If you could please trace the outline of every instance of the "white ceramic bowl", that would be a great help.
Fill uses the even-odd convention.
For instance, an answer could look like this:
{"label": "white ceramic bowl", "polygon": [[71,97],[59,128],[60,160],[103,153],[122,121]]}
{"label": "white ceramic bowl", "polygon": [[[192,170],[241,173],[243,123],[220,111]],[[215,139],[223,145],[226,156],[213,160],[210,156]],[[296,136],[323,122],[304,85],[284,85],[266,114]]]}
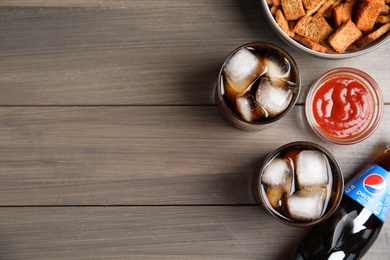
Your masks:
{"label": "white ceramic bowl", "polygon": [[390,31],[389,31],[376,40],[362,47],[358,51],[352,52],[346,52],[341,54],[337,53],[324,53],[315,51],[296,41],[287,35],[279,26],[273,16],[270,10],[266,0],[260,0],[264,13],[268,21],[272,28],[283,41],[297,49],[318,57],[330,59],[342,59],[354,57],[370,52],[385,44],[386,42],[390,40]]}

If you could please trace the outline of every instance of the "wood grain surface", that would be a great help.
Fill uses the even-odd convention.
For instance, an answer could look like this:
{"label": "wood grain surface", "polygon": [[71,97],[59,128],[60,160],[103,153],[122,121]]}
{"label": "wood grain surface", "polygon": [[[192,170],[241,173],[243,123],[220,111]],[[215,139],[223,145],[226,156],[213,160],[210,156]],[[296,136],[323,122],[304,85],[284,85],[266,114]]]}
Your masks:
{"label": "wood grain surface", "polygon": [[[343,60],[324,60],[297,51],[280,40],[265,20],[258,1],[252,0],[141,1],[47,0],[1,0],[0,8],[0,259],[287,259],[306,230],[286,226],[276,221],[258,204],[253,194],[252,181],[257,167],[269,152],[286,143],[301,140],[316,142],[331,151],[338,161],[346,180],[383,151],[390,142],[390,66],[390,47],[388,43],[372,52],[355,58]],[[217,75],[226,56],[238,46],[253,41],[265,41],[279,45],[291,54],[298,65],[302,79],[302,89],[297,105],[280,121],[260,132],[245,132],[230,126],[219,113],[214,97]],[[358,144],[343,146],[327,143],[316,137],[309,128],[304,114],[305,98],[311,83],[327,70],[344,66],[356,67],[370,74],[381,87],[385,100],[385,111],[381,125],[370,138]],[[390,223],[385,223],[379,238],[364,259],[385,260],[390,252]]]}

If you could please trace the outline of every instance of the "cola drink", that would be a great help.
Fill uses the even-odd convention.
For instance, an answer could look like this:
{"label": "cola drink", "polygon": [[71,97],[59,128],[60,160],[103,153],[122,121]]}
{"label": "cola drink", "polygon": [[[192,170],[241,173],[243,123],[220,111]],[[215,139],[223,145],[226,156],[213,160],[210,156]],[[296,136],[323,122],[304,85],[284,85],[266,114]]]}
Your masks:
{"label": "cola drink", "polygon": [[218,107],[222,114],[231,124],[240,129],[250,131],[260,130],[268,126],[282,118],[295,104],[298,98],[301,86],[300,75],[296,64],[292,57],[285,51],[281,48],[272,44],[263,42],[253,42],[241,46],[232,52],[227,58],[221,68],[218,78],[216,92],[216,100]]}
{"label": "cola drink", "polygon": [[254,187],[254,191],[257,199],[270,214],[278,220],[285,224],[295,226],[305,226],[314,225],[329,217],[335,211],[341,200],[344,188],[344,181],[342,172],[337,162],[332,154],[320,145],[314,143],[303,141],[298,141],[283,145],[268,155],[258,169],[255,176]]}
{"label": "cola drink", "polygon": [[358,174],[345,186],[343,198],[338,208],[331,217],[311,229],[298,246],[290,259],[347,259],[349,260],[362,258],[375,241],[379,234],[385,220],[390,210],[390,144],[384,153],[367,166]]}

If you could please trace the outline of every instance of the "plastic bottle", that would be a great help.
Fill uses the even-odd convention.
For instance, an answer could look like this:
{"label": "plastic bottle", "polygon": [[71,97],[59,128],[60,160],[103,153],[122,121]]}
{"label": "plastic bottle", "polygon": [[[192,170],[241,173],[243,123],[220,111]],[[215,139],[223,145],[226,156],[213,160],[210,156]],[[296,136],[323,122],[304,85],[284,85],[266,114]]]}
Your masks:
{"label": "plastic bottle", "polygon": [[350,260],[362,258],[375,241],[379,234],[385,220],[390,210],[390,144],[384,153],[367,166],[348,183],[345,187],[343,198],[337,210],[328,219],[311,229],[298,246],[291,258],[292,260],[305,259],[327,259],[331,260],[346,259]]}

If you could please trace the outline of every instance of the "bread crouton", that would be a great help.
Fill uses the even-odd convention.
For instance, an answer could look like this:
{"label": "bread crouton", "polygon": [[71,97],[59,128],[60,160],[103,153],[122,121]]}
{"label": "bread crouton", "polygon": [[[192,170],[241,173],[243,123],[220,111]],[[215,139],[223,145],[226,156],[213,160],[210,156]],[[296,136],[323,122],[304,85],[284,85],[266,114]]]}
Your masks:
{"label": "bread crouton", "polygon": [[275,6],[273,6],[270,8],[270,12],[271,12],[274,17],[275,15],[277,10],[280,10],[280,8]]}
{"label": "bread crouton", "polygon": [[307,15],[312,15],[316,13],[322,5],[323,5],[329,0],[319,0],[321,1],[317,2],[318,3],[309,9],[307,9],[306,14]]}
{"label": "bread crouton", "polygon": [[272,0],[272,4],[275,6],[280,6],[281,2],[281,0]]}
{"label": "bread crouton", "polygon": [[359,48],[377,39],[383,35],[390,30],[390,23],[386,23],[388,24],[383,25],[379,28],[373,32],[363,37],[362,39],[358,40],[356,44],[357,44],[358,48]]}
{"label": "bread crouton", "polygon": [[302,0],[302,2],[304,6],[307,10],[312,8],[316,6],[321,0]]}
{"label": "bread crouton", "polygon": [[385,15],[389,14],[390,12],[390,7],[389,3],[387,4],[381,8],[380,14]]}
{"label": "bread crouton", "polygon": [[354,43],[349,46],[348,47],[346,50],[346,51],[355,52],[359,50],[359,49],[356,44],[356,42]]}
{"label": "bread crouton", "polygon": [[296,33],[314,42],[319,43],[330,35],[333,29],[330,26],[325,19],[321,15],[309,16],[308,15],[303,17],[298,21],[293,30]]}
{"label": "bread crouton", "polygon": [[333,14],[332,12],[335,6],[336,7],[339,3],[340,5],[341,0],[329,0],[331,1],[326,1],[326,3],[325,3],[318,9],[317,14],[319,14],[326,18],[331,18]]}
{"label": "bread crouton", "polygon": [[335,25],[338,27],[344,22],[348,20],[352,20],[354,19],[353,16],[355,6],[357,2],[357,0],[352,0],[350,1],[344,2],[336,6],[333,10],[333,14]]}
{"label": "bread crouton", "polygon": [[379,16],[378,17],[376,23],[382,24],[389,23],[390,23],[390,16],[381,15]]}
{"label": "bread crouton", "polygon": [[362,0],[362,1],[358,9],[356,17],[356,25],[362,32],[366,32],[372,30],[382,8],[385,4],[384,0]]}
{"label": "bread crouton", "polygon": [[356,25],[350,20],[349,20],[345,22],[330,36],[328,40],[329,43],[334,49],[337,53],[342,53],[354,42],[359,39],[362,35],[362,33]]}
{"label": "bread crouton", "polygon": [[324,46],[318,43],[313,42],[308,39],[297,34],[296,33],[293,37],[293,39],[294,39],[302,44],[315,51],[323,52],[324,53],[328,52],[328,49]]}
{"label": "bread crouton", "polygon": [[278,24],[283,31],[288,35],[291,37],[295,36],[294,35],[294,33],[290,30],[288,22],[285,18],[282,11],[279,9],[278,9],[275,14],[275,19]]}
{"label": "bread crouton", "polygon": [[281,4],[285,17],[287,21],[293,20],[297,20],[298,19],[305,15],[305,11],[301,0],[281,0]]}
{"label": "bread crouton", "polygon": [[321,42],[327,41],[325,40],[333,33],[334,29],[331,27],[323,16],[319,15],[316,14],[313,18],[314,19],[322,26],[323,26],[323,31],[320,39],[320,43]]}

